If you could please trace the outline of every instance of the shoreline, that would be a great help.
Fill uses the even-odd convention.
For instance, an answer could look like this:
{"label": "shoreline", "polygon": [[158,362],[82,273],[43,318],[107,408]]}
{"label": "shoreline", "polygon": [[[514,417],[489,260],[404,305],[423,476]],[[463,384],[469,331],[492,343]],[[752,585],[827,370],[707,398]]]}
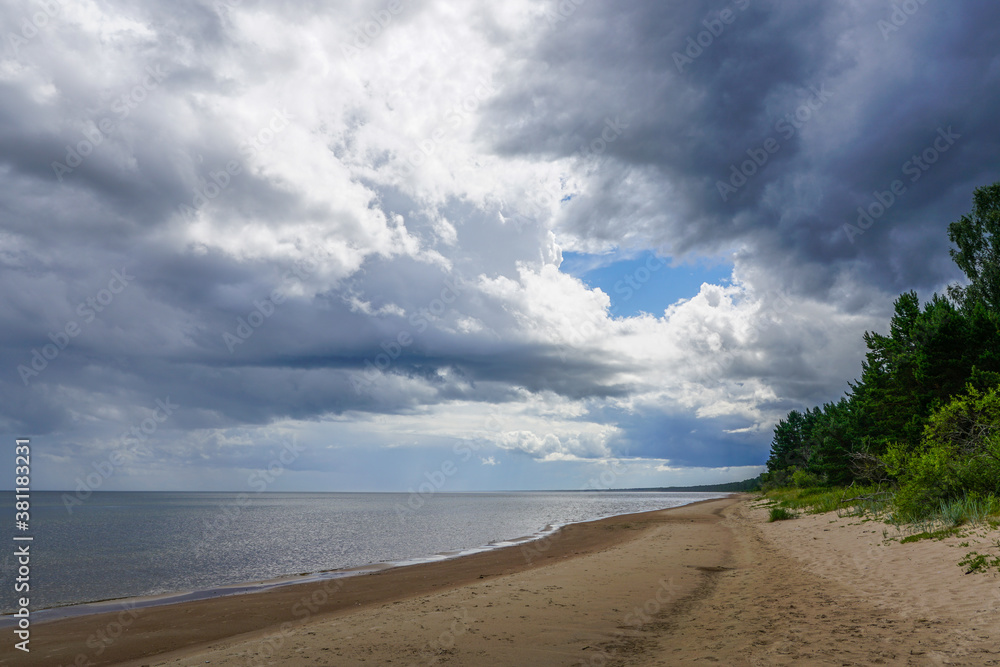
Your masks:
{"label": "shoreline", "polygon": [[[327,577],[310,581],[293,580],[258,591],[142,606],[128,604],[133,598],[108,602],[110,610],[50,619],[32,624],[32,653],[15,652],[11,646],[0,646],[0,664],[51,665],[71,665],[82,656],[87,665],[129,664],[171,651],[277,627],[300,624],[305,621],[362,607],[390,603],[433,591],[456,588],[472,582],[537,568],[561,559],[592,553],[625,542],[634,535],[612,529],[615,524],[656,523],[659,515],[710,503],[727,502],[734,496],[718,499],[700,500],[677,507],[611,516],[584,522],[571,523],[533,539],[463,555],[394,567],[390,566],[352,576]],[[163,637],[162,628],[170,628],[169,637]]]}
{"label": "shoreline", "polygon": [[[632,513],[603,515],[588,520],[549,524],[532,534],[515,538],[499,540],[486,544],[459,550],[403,559],[377,562],[348,567],[282,575],[268,579],[224,584],[202,589],[184,590],[70,603],[32,610],[32,624],[49,623],[65,619],[119,612],[123,609],[144,609],[195,601],[266,592],[280,587],[304,584],[321,584],[329,580],[360,576],[397,568],[448,561],[494,550],[517,546],[548,538],[567,526],[644,513]],[[15,611],[0,614],[0,629],[16,626]],[[648,512],[663,511],[686,505],[656,509]],[[696,500],[687,505],[719,498]],[[720,499],[733,494],[720,495]],[[695,492],[704,495],[708,492]]]}
{"label": "shoreline", "polygon": [[967,574],[957,563],[967,550],[1000,550],[1000,530],[970,526],[951,538],[904,543],[877,521],[828,513],[769,523],[766,509],[746,494],[568,526],[547,540],[446,561],[388,570],[319,585],[301,584],[261,593],[164,606],[135,612],[67,619],[33,627],[31,657],[0,646],[0,665],[119,665],[123,667],[255,667],[262,665],[527,665],[590,667],[618,665],[699,665],[712,662],[740,667],[767,665],[1000,665],[1000,574]]}

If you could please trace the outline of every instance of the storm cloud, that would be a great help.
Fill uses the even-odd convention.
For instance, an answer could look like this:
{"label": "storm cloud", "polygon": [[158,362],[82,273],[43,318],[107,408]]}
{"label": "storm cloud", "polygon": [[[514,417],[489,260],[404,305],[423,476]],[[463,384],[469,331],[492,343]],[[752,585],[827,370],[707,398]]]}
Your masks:
{"label": "storm cloud", "polygon": [[[960,277],[948,257],[946,226],[969,209],[973,188],[997,180],[1000,10],[989,2],[770,2],[763,0],[652,2],[465,3],[376,1],[279,7],[257,2],[105,3],[19,3],[1,8],[5,48],[0,66],[0,433],[42,441],[37,478],[47,488],[66,488],[115,450],[129,455],[104,488],[236,488],[290,438],[306,449],[277,488],[398,490],[461,443],[475,443],[482,470],[455,478],[456,488],[546,488],[550,479],[575,487],[612,462],[625,468],[617,487],[720,481],[756,473],[766,457],[770,427],[789,409],[836,399],[860,370],[864,330],[885,328],[894,295],[912,288],[927,296]],[[670,272],[706,259],[733,267],[730,279],[663,301],[657,312],[616,315],[616,289],[563,269],[564,251],[637,275],[627,260],[653,252]],[[156,406],[167,398],[180,406],[167,417]]]}

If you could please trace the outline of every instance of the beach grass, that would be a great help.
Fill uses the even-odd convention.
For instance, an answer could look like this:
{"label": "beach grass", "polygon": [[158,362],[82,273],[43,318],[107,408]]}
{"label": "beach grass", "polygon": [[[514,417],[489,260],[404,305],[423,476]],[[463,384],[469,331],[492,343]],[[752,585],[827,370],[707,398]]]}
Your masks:
{"label": "beach grass", "polygon": [[772,507],[769,512],[769,522],[794,519],[796,516],[795,514],[782,507]]}
{"label": "beach grass", "polygon": [[781,509],[809,514],[818,514],[836,511],[839,517],[862,517],[862,521],[873,520],[881,521],[911,533],[905,540],[935,539],[956,534],[959,527],[983,526],[993,528],[1000,526],[1000,497],[971,495],[943,501],[933,510],[920,516],[907,515],[896,506],[894,490],[881,485],[871,486],[827,487],[810,487],[806,488],[788,487],[773,488],[758,496],[763,506],[771,510]]}
{"label": "beach grass", "polygon": [[771,489],[763,494],[763,498],[779,507],[794,510],[800,510],[810,514],[817,514],[836,511],[849,515],[858,515],[881,516],[887,512],[891,494],[881,487],[876,486],[864,487],[854,486],[852,487],[824,487],[794,488],[790,487]]}
{"label": "beach grass", "polygon": [[955,535],[959,532],[957,527],[949,527],[936,530],[923,531],[919,533],[915,533],[907,536],[901,539],[900,543],[904,544],[918,541],[928,539],[942,540]]}
{"label": "beach grass", "polygon": [[1000,499],[993,496],[983,497],[968,495],[961,498],[941,502],[940,508],[937,513],[942,522],[954,526],[969,524],[977,525],[987,523],[1000,517]]}

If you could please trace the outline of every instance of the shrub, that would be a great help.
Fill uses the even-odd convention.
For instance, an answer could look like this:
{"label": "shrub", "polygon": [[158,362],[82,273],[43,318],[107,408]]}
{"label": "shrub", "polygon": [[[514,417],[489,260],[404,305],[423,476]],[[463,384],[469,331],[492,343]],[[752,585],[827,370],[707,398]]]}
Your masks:
{"label": "shrub", "polygon": [[790,475],[787,469],[781,469],[768,472],[762,473],[761,478],[761,490],[765,492],[774,489],[778,489],[786,487],[790,484]]}
{"label": "shrub", "polygon": [[769,522],[784,520],[794,519],[796,515],[784,508],[780,507],[774,507],[770,509],[769,516]]}
{"label": "shrub", "polygon": [[920,541],[920,540],[929,539],[941,540],[958,534],[959,529],[955,527],[948,528],[931,531],[925,531],[907,536],[901,539],[899,543],[903,544]]}
{"label": "shrub", "polygon": [[984,395],[970,386],[967,395],[957,397],[933,414],[925,430],[921,447],[911,452],[902,444],[890,444],[885,455],[886,469],[900,481],[896,499],[897,510],[903,519],[913,520],[925,518],[937,512],[947,515],[955,512],[947,503],[971,495],[973,499],[983,499],[1000,494],[1000,392],[996,387]]}
{"label": "shrub", "polygon": [[993,496],[982,497],[978,492],[971,492],[965,496],[954,500],[942,501],[937,517],[944,523],[954,526],[958,526],[966,523],[973,524],[979,524],[986,523],[992,515],[1000,514],[1000,499]]}
{"label": "shrub", "polygon": [[822,485],[822,482],[818,475],[799,469],[792,474],[792,484],[797,487],[803,489],[817,487]]}
{"label": "shrub", "polygon": [[973,551],[967,554],[959,563],[960,567],[966,568],[966,574],[970,574],[974,572],[984,572],[994,568],[1000,570],[1000,557],[993,557]]}

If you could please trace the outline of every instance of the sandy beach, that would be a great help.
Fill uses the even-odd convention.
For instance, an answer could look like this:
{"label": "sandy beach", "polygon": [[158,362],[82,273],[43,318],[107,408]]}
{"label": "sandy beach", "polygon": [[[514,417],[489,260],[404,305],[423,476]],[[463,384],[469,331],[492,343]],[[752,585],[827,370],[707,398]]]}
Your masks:
{"label": "sandy beach", "polygon": [[901,545],[885,525],[824,513],[771,524],[748,497],[732,497],[669,510],[622,516],[565,528],[547,540],[456,559],[318,583],[289,586],[266,592],[56,621],[33,627],[30,656],[2,646],[2,665],[121,665],[154,667],[280,665],[660,665],[697,664],[750,665],[1000,665],[1000,577],[966,573],[956,564],[968,550],[996,553],[1000,530]]}

